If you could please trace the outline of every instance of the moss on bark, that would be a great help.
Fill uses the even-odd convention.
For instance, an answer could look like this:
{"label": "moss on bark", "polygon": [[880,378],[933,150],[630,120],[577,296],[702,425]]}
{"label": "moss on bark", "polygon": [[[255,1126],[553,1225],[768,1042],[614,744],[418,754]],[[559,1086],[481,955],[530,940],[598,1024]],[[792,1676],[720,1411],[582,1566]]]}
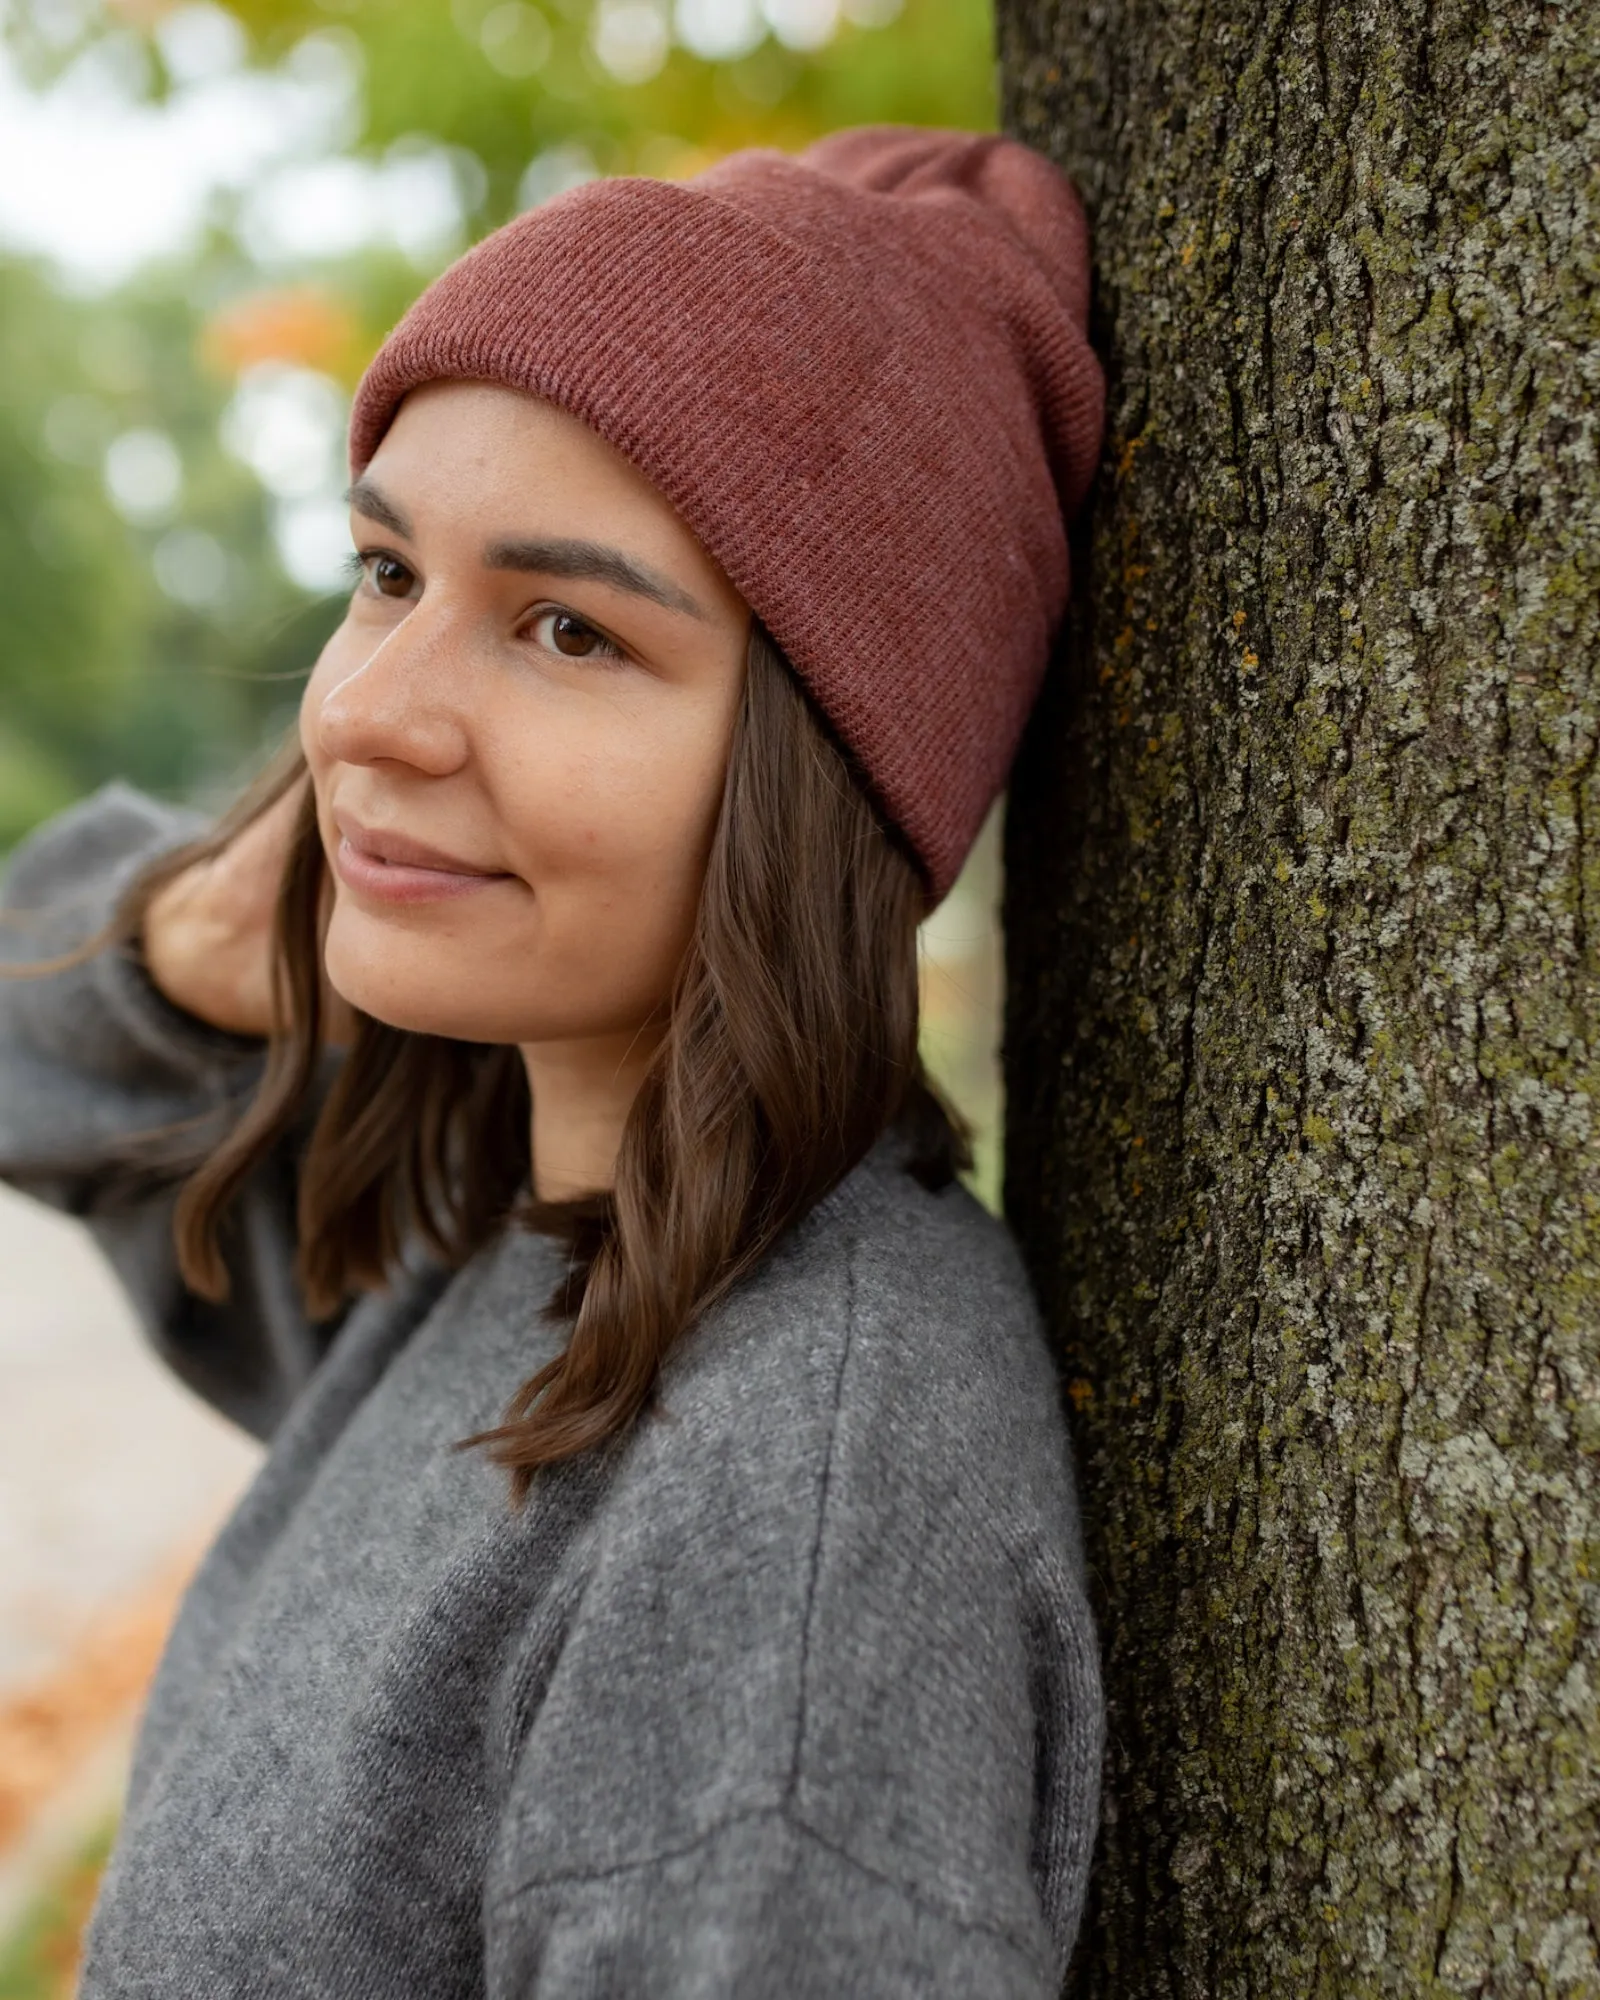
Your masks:
{"label": "moss on bark", "polygon": [[1005,121],[1074,175],[1096,231],[1095,339],[1111,374],[1108,455],[1077,545],[1077,599],[1065,648],[1017,769],[1008,821],[1008,1204],[1063,1347],[1113,1702],[1106,1823],[1075,1991],[1124,1999],[1600,1996],[1600,774],[1600,12],[1581,4],[1244,5],[1244,0],[1000,0]]}

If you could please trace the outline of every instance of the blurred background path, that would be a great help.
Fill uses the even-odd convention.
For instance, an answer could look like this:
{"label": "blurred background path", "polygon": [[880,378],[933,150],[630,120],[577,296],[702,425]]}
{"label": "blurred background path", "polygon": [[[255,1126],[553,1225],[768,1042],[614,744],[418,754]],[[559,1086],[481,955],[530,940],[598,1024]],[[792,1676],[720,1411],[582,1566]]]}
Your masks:
{"label": "blurred background path", "polygon": [[120,1291],[80,1227],[0,1187],[0,1765],[0,1938],[13,1928],[51,1874],[116,1806],[133,1716],[191,1562],[257,1463],[259,1448],[190,1395],[147,1352]]}

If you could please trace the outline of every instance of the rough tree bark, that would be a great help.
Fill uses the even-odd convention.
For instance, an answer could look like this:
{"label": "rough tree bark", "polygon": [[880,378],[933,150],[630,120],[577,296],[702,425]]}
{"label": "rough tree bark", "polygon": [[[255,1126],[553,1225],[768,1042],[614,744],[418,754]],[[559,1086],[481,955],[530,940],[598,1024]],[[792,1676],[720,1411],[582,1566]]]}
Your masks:
{"label": "rough tree bark", "polygon": [[1008,827],[1008,1202],[1066,1358],[1106,1652],[1111,1721],[1106,1822],[1075,1991],[1115,1997],[1600,1995],[1600,1125],[1600,463],[1600,8],[1567,0],[999,0],[1005,122],[1075,176],[1096,230],[1095,337],[1111,379],[1108,455],[1079,540],[1078,607],[1013,787]]}

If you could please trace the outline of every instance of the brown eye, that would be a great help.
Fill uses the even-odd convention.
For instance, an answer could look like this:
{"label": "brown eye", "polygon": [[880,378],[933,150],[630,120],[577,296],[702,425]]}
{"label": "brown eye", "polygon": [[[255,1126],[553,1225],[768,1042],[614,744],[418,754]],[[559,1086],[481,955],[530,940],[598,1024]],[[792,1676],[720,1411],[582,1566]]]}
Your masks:
{"label": "brown eye", "polygon": [[532,635],[541,646],[569,658],[620,663],[625,656],[619,646],[576,614],[558,607],[548,607],[538,614],[531,628]]}
{"label": "brown eye", "polygon": [[387,555],[378,555],[369,559],[369,577],[374,587],[380,594],[391,597],[403,597],[409,594],[412,581],[411,573],[398,559]]}
{"label": "brown eye", "polygon": [[551,615],[548,621],[552,643],[557,651],[571,657],[584,657],[594,651],[601,635],[570,613],[558,612]]}

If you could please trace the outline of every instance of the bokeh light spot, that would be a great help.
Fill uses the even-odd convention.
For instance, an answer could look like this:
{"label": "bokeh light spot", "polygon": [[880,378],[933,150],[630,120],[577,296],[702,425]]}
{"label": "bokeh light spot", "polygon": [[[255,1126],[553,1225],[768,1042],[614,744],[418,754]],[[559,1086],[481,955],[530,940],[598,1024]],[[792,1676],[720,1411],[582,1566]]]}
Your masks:
{"label": "bokeh light spot", "polygon": [[182,490],[182,464],[174,443],[164,432],[146,427],[127,430],[111,442],[105,454],[103,472],[106,488],[114,506],[127,519],[140,524],[158,521],[170,515],[176,505]]}
{"label": "bokeh light spot", "polygon": [[762,41],[767,25],[755,0],[677,0],[673,26],[678,42],[696,56],[707,61],[731,61],[749,53]]}
{"label": "bokeh light spot", "polygon": [[152,552],[152,566],[158,585],[171,599],[192,609],[204,611],[216,608],[227,597],[230,574],[230,559],[216,538],[200,529],[178,528],[163,536]]}
{"label": "bokeh light spot", "polygon": [[553,44],[552,30],[543,14],[523,0],[506,0],[506,4],[496,6],[485,16],[479,31],[479,44],[486,58],[501,74],[514,79],[534,75],[547,63]]}
{"label": "bokeh light spot", "polygon": [[335,382],[311,370],[269,362],[246,372],[222,419],[221,436],[230,453],[247,465],[267,489],[282,499],[297,499],[329,491],[339,477],[339,450],[346,418],[346,400]]}
{"label": "bokeh light spot", "polygon": [[650,0],[600,0],[593,22],[593,50],[604,69],[619,82],[628,85],[641,85],[657,75],[665,63],[670,39],[668,22],[664,9]]}
{"label": "bokeh light spot", "polygon": [[788,47],[798,51],[810,51],[824,46],[837,31],[840,17],[840,0],[761,0],[762,11],[776,38]]}

